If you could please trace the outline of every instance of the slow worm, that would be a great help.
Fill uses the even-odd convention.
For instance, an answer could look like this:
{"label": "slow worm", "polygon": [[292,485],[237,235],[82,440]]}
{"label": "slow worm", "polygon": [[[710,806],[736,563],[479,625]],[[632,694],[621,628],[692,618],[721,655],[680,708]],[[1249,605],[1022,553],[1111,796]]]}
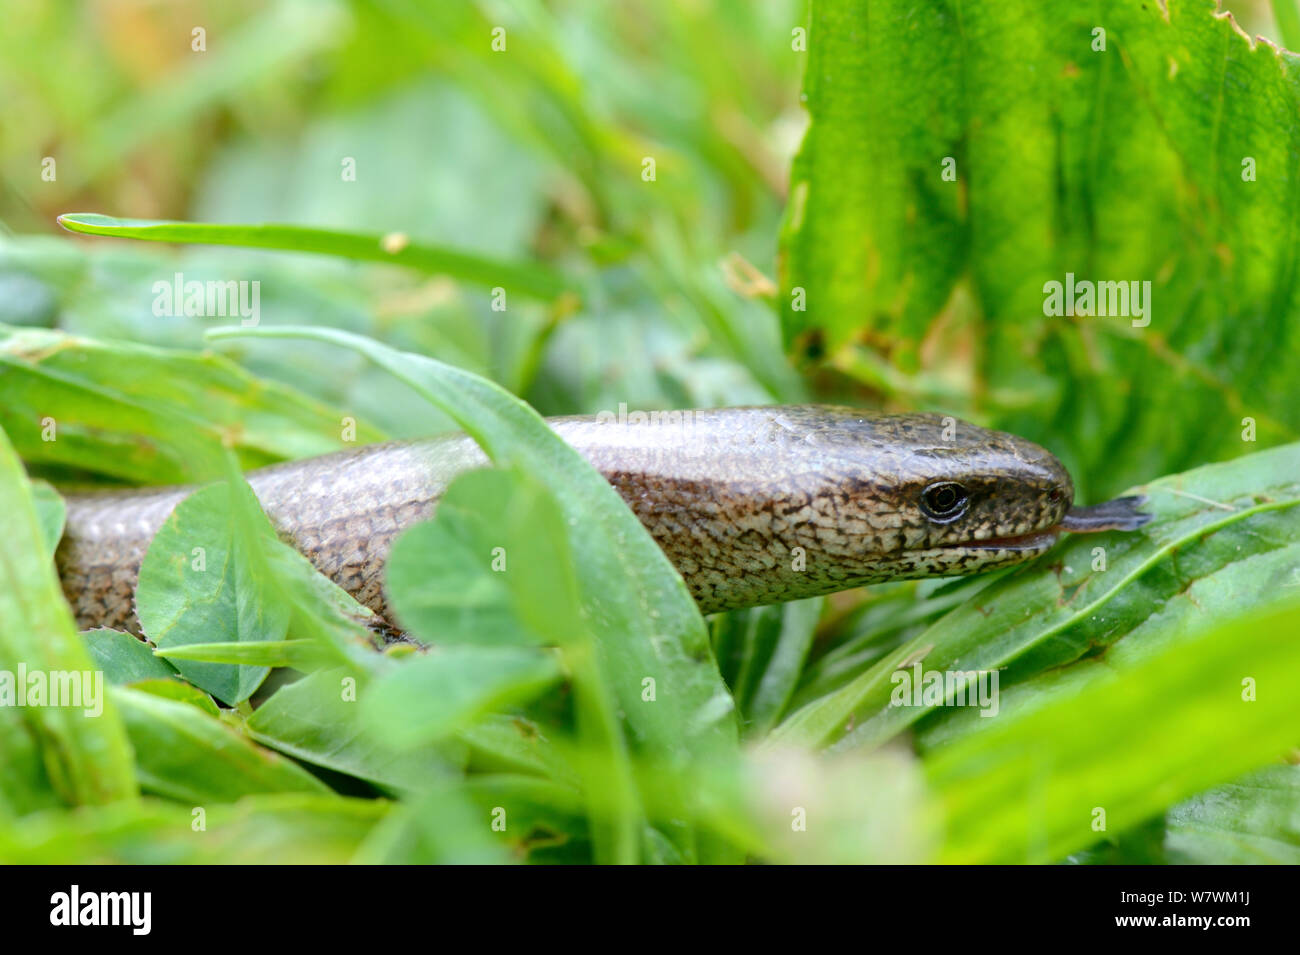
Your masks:
{"label": "slow worm", "polygon": [[[613,485],[676,567],[704,613],[793,600],[893,579],[971,574],[1028,560],[1049,550],[1063,531],[1135,529],[1149,518],[1136,510],[1142,499],[1123,498],[1090,508],[1074,508],[1072,478],[1051,453],[1024,439],[932,414],[888,415],[830,406],[736,408],[685,412],[621,421],[608,416],[553,418],[547,423]],[[462,434],[411,442],[388,442],[252,471],[247,478],[279,535],[361,602],[395,625],[384,591],[384,566],[393,539],[407,527],[431,516],[440,494],[455,475],[488,462],[476,445]],[[119,627],[138,632],[133,600],[139,566],[154,533],[191,488],[171,487],[67,495],[67,527],[56,556],[64,589],[81,627]]]}

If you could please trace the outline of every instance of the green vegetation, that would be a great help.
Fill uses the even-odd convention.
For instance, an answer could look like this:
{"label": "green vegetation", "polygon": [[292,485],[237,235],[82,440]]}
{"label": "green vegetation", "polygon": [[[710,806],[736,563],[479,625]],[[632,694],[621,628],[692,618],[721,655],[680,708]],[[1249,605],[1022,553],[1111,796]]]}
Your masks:
{"label": "green vegetation", "polygon": [[[811,862],[1300,862],[1300,770],[1285,758],[1300,741],[1300,229],[1300,57],[1245,37],[1209,0],[741,2],[252,2],[101,6],[97,31],[68,30],[71,2],[26,3],[0,31],[0,172],[0,673],[100,670],[107,685],[99,715],[54,706],[0,706],[0,860],[8,862]],[[812,401],[947,412],[1038,441],[1071,468],[1082,504],[1143,492],[1155,521],[1139,532],[1070,538],[1036,563],[980,578],[886,584],[829,598],[702,618],[675,570],[612,488],[540,420],[558,413]],[[389,564],[388,594],[411,635],[434,649],[376,645],[369,614],[277,537],[240,472],[349,445],[458,429],[474,437],[494,466],[456,480],[433,519],[400,537]],[[65,516],[56,488],[85,484],[201,484],[163,527],[145,560],[136,601],[148,643],[113,630],[78,634],[51,560]],[[997,672],[997,717],[946,696],[891,706],[900,673]],[[1066,279],[1149,288],[1123,315],[1045,306],[1049,286]],[[223,315],[189,301],[188,282],[234,284]],[[1300,19],[1284,1],[1271,16],[1284,37]],[[210,572],[186,573],[193,547],[203,547]]]}

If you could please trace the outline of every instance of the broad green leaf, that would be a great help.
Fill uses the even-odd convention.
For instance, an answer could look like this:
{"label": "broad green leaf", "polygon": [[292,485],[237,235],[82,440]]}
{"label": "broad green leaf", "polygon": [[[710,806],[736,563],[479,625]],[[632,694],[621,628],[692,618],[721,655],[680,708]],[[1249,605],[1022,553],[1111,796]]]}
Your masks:
{"label": "broad green leaf", "polygon": [[[561,506],[545,487],[517,470],[479,470],[457,477],[447,491],[433,522],[411,530],[412,542],[393,554],[389,585],[399,618],[417,624],[415,634],[448,647],[428,658],[408,664],[368,692],[369,715],[382,714],[372,725],[400,738],[409,735],[411,740],[468,728],[473,721],[509,702],[522,702],[538,695],[567,670],[572,684],[577,730],[584,752],[601,752],[602,761],[583,760],[585,796],[598,823],[592,826],[596,861],[632,861],[640,817],[627,747],[619,727],[616,701],[596,650],[596,640],[581,607],[575,563]],[[480,596],[467,613],[448,607],[447,586]],[[447,565],[438,553],[453,553],[465,561],[447,583],[426,580]],[[561,661],[527,645],[533,643],[559,648]],[[418,621],[402,614],[408,604],[418,611]],[[429,589],[444,596],[430,604],[425,595]],[[486,626],[480,643],[473,630],[476,624]],[[452,505],[443,520],[442,504]]]}
{"label": "broad green leaf", "polygon": [[[491,819],[494,813],[505,825],[494,830],[492,835],[516,857],[533,863],[556,861],[590,861],[590,847],[582,795],[577,788],[534,777],[491,774],[470,777],[466,780],[465,793],[481,812]],[[675,853],[671,842],[661,836],[661,840]]]}
{"label": "broad green leaf", "polygon": [[[1174,598],[1198,577],[1254,555],[1300,541],[1300,443],[1158,480],[1142,489],[1150,498],[1147,508],[1157,519],[1140,533],[1076,536],[1035,562],[1004,576],[885,657],[841,689],[803,707],[773,732],[774,741],[827,744],[847,734],[846,745],[880,742],[924,716],[929,706],[891,706],[899,670],[920,663],[924,671],[990,671],[1011,665],[1013,677],[1073,661],[1085,653],[1112,644],[1147,618],[1155,602]],[[1214,605],[1225,612],[1239,605],[1231,591]]]}
{"label": "broad green leaf", "polygon": [[[35,743],[50,782],[62,798],[73,805],[101,803],[133,798],[137,792],[126,734],[121,718],[111,701],[103,699],[104,675],[92,668],[92,662],[79,637],[55,572],[53,559],[35,509],[32,487],[3,429],[0,429],[0,679],[15,696],[0,708],[0,738],[19,741],[24,728]],[[33,676],[48,686],[68,678],[75,679],[83,694],[95,695],[95,716],[87,716],[88,706],[52,705],[14,706]],[[20,755],[15,761],[29,771],[15,772],[17,791],[5,801],[21,803],[29,799],[40,800],[40,785],[32,779],[30,761]]]}
{"label": "broad green leaf", "polygon": [[[1070,865],[1252,864],[1287,861],[1294,824],[1288,783],[1273,774],[1284,767],[1268,767],[1248,774],[1236,782],[1208,789],[1145,822],[1105,836],[1105,840],[1068,856],[1063,862]],[[1184,820],[1175,836],[1168,821],[1177,818]]]}
{"label": "broad green leaf", "polygon": [[298,759],[357,777],[398,792],[420,792],[444,784],[458,757],[457,746],[425,746],[407,750],[394,745],[386,726],[374,733],[360,717],[356,681],[346,669],[323,670],[279,689],[248,718],[243,726],[253,739]]}
{"label": "broad green leaf", "polygon": [[1122,832],[1208,787],[1275,760],[1300,738],[1300,699],[1291,690],[1293,675],[1300,672],[1300,643],[1292,638],[1300,626],[1300,602],[1293,598],[1266,608],[1228,614],[1139,664],[1116,671],[1102,671],[1078,693],[1054,699],[1039,709],[1023,708],[991,722],[996,724],[933,751],[925,758],[926,776],[946,808],[946,835],[940,859],[950,862],[1052,862],[1097,841],[1099,820],[1109,832]]}
{"label": "broad green leaf", "polygon": [[0,834],[11,820],[42,809],[61,807],[65,804],[56,790],[46,769],[41,746],[19,711],[13,708],[0,711],[0,765],[4,769],[0,774]]}
{"label": "broad green leaf", "polygon": [[437,644],[510,645],[538,642],[542,637],[528,630],[512,602],[508,573],[512,559],[517,562],[523,555],[513,553],[506,536],[519,537],[511,519],[528,519],[517,505],[509,516],[499,513],[503,501],[491,499],[502,490],[501,475],[466,474],[453,481],[439,501],[434,519],[411,527],[395,540],[386,571],[386,589],[398,621],[419,639]]}
{"label": "broad green leaf", "polygon": [[66,507],[60,495],[45,481],[31,481],[32,498],[46,551],[54,553],[62,535],[66,514]]}
{"label": "broad green leaf", "polygon": [[558,681],[562,675],[556,656],[543,650],[523,647],[495,647],[453,646],[434,650],[397,668],[393,673],[371,685],[362,700],[362,718],[375,735],[383,734],[396,748],[410,748],[445,737],[472,724],[478,718],[512,703],[526,702]]}
{"label": "broad green leaf", "polygon": [[[910,22],[903,3],[859,0],[813,0],[803,96],[811,121],[791,174],[784,247],[782,312],[788,341],[823,329],[835,349],[859,329],[884,330],[904,366],[914,371],[918,340],[947,298],[966,259],[958,184],[941,180],[941,163],[963,131],[963,113],[953,108],[961,91],[958,69],[963,43],[952,12],[936,3],[912,6]],[[904,29],[926,41],[903,40]]]}
{"label": "broad green leaf", "polygon": [[530,263],[495,261],[486,256],[412,241],[403,235],[362,234],[292,225],[195,223],[116,218],[92,213],[62,214],[58,223],[73,232],[179,243],[195,243],[310,252],[408,266],[424,272],[447,275],[489,288],[504,288],[506,293],[548,300],[574,291],[574,286],[560,274],[544,266]]}
{"label": "broad green leaf", "polygon": [[192,704],[125,687],[112,687],[111,698],[121,710],[136,756],[137,773],[144,791],[194,805],[233,801],[248,794],[288,792],[327,792],[327,787],[292,761],[257,746],[234,729]]}
{"label": "broad green leaf", "polygon": [[[1174,596],[1164,598],[1139,586],[1139,600],[1149,607],[1160,607],[1101,654],[1006,686],[1007,671],[998,697],[997,720],[984,719],[971,707],[943,707],[918,723],[918,744],[924,753],[941,754],[945,747],[988,731],[1006,719],[1027,717],[1055,704],[1083,706],[1080,695],[1099,681],[1128,672],[1152,660],[1181,652],[1189,637],[1213,626],[1218,618],[1252,606],[1262,606],[1294,592],[1296,568],[1300,566],[1300,542],[1246,556],[1202,576],[1196,573],[1195,560],[1172,582],[1180,587]],[[1205,830],[1190,839],[1188,850],[1199,862],[1266,861],[1269,845],[1285,853],[1288,817],[1277,812],[1289,793],[1243,783],[1224,787],[1242,818],[1253,820],[1239,838],[1233,832],[1226,810],[1219,818],[1223,834],[1217,841]],[[1170,861],[1165,847],[1175,842],[1162,826],[1151,831],[1107,828],[1118,835],[1117,844],[1085,855],[1101,862]],[[1153,739],[1150,758],[1127,772],[1130,777],[1149,773],[1152,787],[1160,785],[1165,768],[1164,757],[1153,750],[1169,747],[1168,740]],[[1204,761],[1213,767],[1221,760],[1222,740],[1189,735],[1179,742],[1186,749],[1204,746]],[[1076,709],[1075,714],[1096,729],[1108,715]],[[1146,705],[1153,713],[1168,705],[1156,684]],[[1148,743],[1143,734],[1136,734],[1128,746],[1134,750]],[[1197,806],[1211,810],[1222,801],[1209,796]],[[1248,542],[1248,535],[1240,534],[1238,542]],[[1182,810],[1170,809],[1170,820]],[[1217,727],[1226,735],[1232,728]]]}
{"label": "broad green leaf", "polygon": [[1255,772],[1235,782],[1210,789],[1176,806],[1167,813],[1165,847],[1170,861],[1177,863],[1218,864],[1300,864],[1300,766],[1280,765]]}
{"label": "broad green leaf", "polygon": [[575,784],[578,780],[577,775],[560,750],[538,724],[521,716],[496,715],[488,717],[461,731],[457,738],[469,746],[469,766],[471,770],[489,773],[528,773],[549,778],[565,784]]}
{"label": "broad green leaf", "polygon": [[[273,528],[258,507],[245,498],[252,495],[246,485],[221,483],[198,489],[176,507],[155,536],[142,563],[136,594],[137,610],[142,629],[156,647],[220,642],[281,641],[288,629],[290,609],[274,599],[278,592],[268,584],[262,552],[275,539]],[[177,659],[173,665],[184,677],[230,705],[248,699],[269,672],[267,667]]]}
{"label": "broad green leaf", "polygon": [[[1292,358],[1300,347],[1294,268],[1300,237],[1294,227],[1300,104],[1297,55],[1251,40],[1209,0],[1117,0],[1099,5],[1062,0],[1025,0],[961,5],[890,0],[813,0],[804,91],[811,124],[793,169],[784,236],[781,304],[787,339],[876,390],[908,403],[933,403],[1038,441],[1063,457],[1084,496],[1096,500],[1158,475],[1300,437],[1300,393]],[[1144,315],[1047,314],[1047,282],[1066,283],[1067,274],[1088,282],[1150,282]]]}
{"label": "broad green leaf", "polygon": [[[1131,585],[1118,601],[1122,606],[1075,630],[1090,640],[1089,655],[1066,667],[1054,666],[1037,673],[1018,662],[1000,673],[996,715],[1034,710],[1077,693],[1105,674],[1130,669],[1162,654],[1176,651],[1183,640],[1243,608],[1261,607],[1299,591],[1300,540],[1285,544],[1269,539],[1273,529],[1256,521],[1254,527],[1231,527],[1214,535],[1219,555],[1232,554],[1232,561],[1221,566],[1207,565],[1204,554],[1190,553],[1176,568],[1150,574]],[[988,720],[970,707],[942,706],[918,721],[916,742],[923,752],[980,731]],[[1116,630],[1114,619],[1132,618],[1130,630]],[[1273,549],[1259,549],[1262,541],[1268,541]],[[1282,511],[1276,518],[1292,516]]]}
{"label": "broad green leaf", "polygon": [[591,640],[589,628],[582,619],[572,570],[574,560],[566,544],[564,522],[559,506],[543,487],[518,471],[476,470],[456,477],[439,500],[434,519],[409,528],[395,542],[387,570],[387,590],[399,621],[417,638],[435,644],[579,646]]}
{"label": "broad green leaf", "polygon": [[460,788],[446,785],[428,791],[395,807],[370,834],[352,861],[364,864],[481,864],[506,862],[508,858],[493,836],[494,812],[474,806]]}
{"label": "broad green leaf", "polygon": [[10,864],[171,864],[188,863],[231,864],[339,864],[347,861],[392,807],[384,801],[306,794],[251,795],[233,804],[182,806],[154,799],[74,812],[43,812],[25,819],[21,826],[0,826],[0,861]]}
{"label": "broad green leaf", "polygon": [[[0,328],[0,420],[22,455],[30,462],[75,467],[142,483],[163,483],[212,478],[218,471],[214,449],[224,444],[238,450],[243,465],[253,467],[281,459],[326,453],[342,446],[342,415],[282,385],[258,379],[220,355],[161,349],[127,342],[105,342],[38,328]],[[362,441],[380,440],[383,434],[363,424],[356,427]]]}
{"label": "broad green leaf", "polygon": [[150,644],[126,632],[106,628],[87,631],[82,634],[88,653],[95,666],[104,672],[106,680],[115,685],[124,685],[147,679],[164,679],[179,676],[178,671],[164,659],[155,655]]}
{"label": "broad green leaf", "polygon": [[792,711],[841,687],[863,672],[883,656],[920,632],[953,608],[972,599],[975,593],[996,581],[1003,573],[996,571],[975,577],[902,581],[874,586],[865,591],[862,598],[846,616],[828,625],[826,632],[818,635],[822,651],[802,672],[799,688],[790,704]]}
{"label": "broad green leaf", "polygon": [[219,718],[222,712],[210,695],[189,683],[169,677],[154,677],[135,681],[127,685],[131,690],[191,705],[212,717]]}
{"label": "broad green leaf", "polygon": [[359,677],[384,671],[389,662],[373,651],[373,637],[364,627],[374,614],[314,569],[307,559],[278,538],[248,485],[236,475],[227,481],[198,489],[178,505],[153,540],[143,562],[136,594],[137,612],[143,629],[160,651],[176,651],[173,664],[182,675],[229,704],[245,701],[260,684],[272,665],[293,665],[308,669],[321,665],[347,663]]}

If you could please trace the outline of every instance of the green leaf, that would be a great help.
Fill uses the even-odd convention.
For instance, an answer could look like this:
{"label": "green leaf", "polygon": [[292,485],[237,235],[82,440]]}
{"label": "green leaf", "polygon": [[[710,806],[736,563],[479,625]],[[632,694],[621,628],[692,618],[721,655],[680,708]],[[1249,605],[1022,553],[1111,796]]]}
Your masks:
{"label": "green leaf", "polygon": [[[120,715],[109,700],[104,700],[102,675],[96,681],[91,660],[77,634],[69,607],[63,597],[43,528],[36,512],[32,487],[4,431],[0,429],[0,676],[11,681],[10,689],[16,692],[20,673],[40,674],[46,682],[65,676],[79,677],[84,692],[94,694],[97,684],[102,712],[91,718],[84,708],[65,706],[0,706],[0,739],[18,740],[22,724],[35,742],[50,783],[63,799],[73,804],[102,803],[134,798],[136,789],[127,739]],[[40,785],[28,771],[15,774],[15,794],[5,797],[8,802],[41,801]]]}
{"label": "green leaf", "polygon": [[[542,636],[530,631],[519,615],[512,600],[509,574],[492,570],[493,562],[505,570],[524,556],[512,553],[510,544],[527,536],[514,522],[523,520],[526,528],[538,529],[525,508],[517,505],[518,498],[501,496],[511,488],[507,475],[470,473],[453,480],[440,499],[433,519],[410,527],[395,540],[386,570],[386,589],[397,620],[416,637],[436,644],[513,645],[541,642]],[[510,514],[499,512],[504,502],[510,501]]]}
{"label": "green leaf", "polygon": [[83,864],[87,863],[152,864],[204,863],[213,864],[339,864],[347,861],[391,809],[385,801],[340,798],[315,794],[248,795],[235,804],[184,806],[152,799],[77,812],[45,812],[25,819],[22,826],[0,827],[0,861],[10,864]]}
{"label": "green leaf", "polygon": [[483,811],[472,805],[459,788],[448,785],[430,791],[400,804],[371,832],[365,843],[360,846],[353,861],[362,864],[488,864],[508,861],[503,849],[492,840],[493,817],[490,811]]}
{"label": "green leaf", "polygon": [[[1032,655],[1001,672],[997,713],[1013,713],[1034,709],[1077,693],[1103,674],[1132,668],[1164,653],[1173,652],[1190,635],[1243,608],[1265,606],[1296,592],[1300,562],[1300,541],[1282,545],[1275,537],[1267,550],[1258,546],[1271,537],[1272,528],[1259,521],[1253,527],[1231,527],[1216,533],[1217,553],[1192,553],[1179,562],[1176,574],[1171,567],[1147,575],[1129,587],[1116,601],[1120,606],[1075,629],[1082,638],[1092,639],[1091,653],[1066,667],[1054,666],[1040,672],[1027,668]],[[980,731],[986,720],[970,707],[944,706],[924,716],[917,725],[917,745],[924,751]],[[1297,529],[1293,511],[1274,514],[1274,524],[1290,517],[1293,534]],[[1227,564],[1206,563],[1207,557],[1233,555]],[[1116,620],[1127,621],[1117,629]]]}
{"label": "green leaf", "polygon": [[[506,824],[491,833],[514,855],[526,857],[528,862],[553,861],[557,858],[588,862],[590,844],[581,792],[574,787],[532,776],[480,775],[467,778],[465,787],[466,795],[486,818],[492,818],[494,814]],[[670,850],[677,852],[671,842],[660,836]]]}
{"label": "green leaf", "polygon": [[1167,815],[1165,845],[1170,861],[1181,864],[1300,864],[1300,766],[1270,766],[1235,782],[1210,789],[1171,809]]}
{"label": "green leaf", "polygon": [[1149,659],[1116,672],[1101,671],[1078,693],[1056,698],[1038,709],[1023,708],[993,722],[997,724],[935,750],[924,759],[928,779],[946,806],[946,833],[942,862],[1049,862],[1096,842],[1098,819],[1111,832],[1123,832],[1193,794],[1274,760],[1300,737],[1300,699],[1291,690],[1291,675],[1300,672],[1300,643],[1287,637],[1300,627],[1300,601],[1294,600],[1221,618]]}
{"label": "green leaf", "polygon": [[[1164,658],[1197,651],[1186,647],[1189,638],[1246,608],[1266,605],[1295,592],[1296,568],[1300,566],[1300,542],[1247,555],[1209,572],[1197,567],[1197,555],[1192,553],[1180,576],[1168,582],[1178,590],[1170,597],[1140,586],[1135,599],[1155,609],[1101,655],[1090,657],[1064,668],[1054,668],[1017,682],[1007,670],[998,697],[997,720],[986,720],[970,707],[944,707],[922,720],[918,727],[917,743],[923,752],[939,754],[948,746],[980,735],[1005,719],[1030,717],[1053,704],[1075,705],[1074,715],[1088,727],[1100,727],[1109,714],[1082,710],[1081,694],[1098,683]],[[1258,827],[1236,839],[1228,822],[1223,821],[1223,839],[1192,838],[1188,851],[1197,853],[1197,861],[1214,863],[1216,851],[1230,854],[1223,861],[1241,861],[1241,857],[1268,850],[1271,838],[1286,841],[1286,818],[1269,809],[1275,801],[1266,788],[1234,784],[1232,801],[1243,819],[1254,818]],[[1083,858],[1098,861],[1167,861],[1165,826],[1153,832],[1107,827],[1117,837],[1116,845],[1091,851]],[[1221,740],[1189,734],[1178,744],[1188,752],[1204,745],[1203,758],[1207,765],[1219,765]],[[1167,755],[1152,753],[1132,773],[1150,772],[1152,787],[1162,784]],[[1251,533],[1237,534],[1238,542],[1223,549],[1250,551],[1249,537],[1269,536],[1268,528],[1257,528]],[[1157,684],[1145,705],[1154,713],[1168,705]],[[1129,748],[1144,746],[1144,734],[1135,734]],[[1249,805],[1252,793],[1261,799],[1257,814]],[[1227,736],[1233,727],[1219,726],[1216,731]],[[1167,746],[1158,740],[1151,746]],[[1247,735],[1248,727],[1236,731]],[[1273,834],[1268,826],[1280,827]],[[1240,845],[1240,855],[1232,850]]]}
{"label": "green leaf", "polygon": [[[220,470],[215,451],[224,444],[236,448],[244,465],[253,467],[288,458],[326,453],[341,447],[341,415],[283,385],[257,379],[222,356],[163,349],[123,342],[103,342],[44,329],[0,327],[0,424],[9,431],[18,450],[28,461],[75,467],[142,483],[162,483],[211,478]],[[383,439],[383,433],[359,424],[356,436],[365,442]]]}
{"label": "green leaf", "polygon": [[66,515],[66,508],[62,498],[49,484],[43,481],[31,481],[32,499],[45,547],[48,552],[54,553],[62,536]]}
{"label": "green leaf", "polygon": [[[898,683],[894,673],[919,662],[924,671],[990,671],[1012,665],[1014,677],[1069,663],[1085,653],[1109,646],[1144,621],[1158,601],[1173,599],[1197,579],[1233,562],[1300,541],[1300,443],[1159,480],[1141,489],[1150,496],[1147,508],[1157,519],[1140,533],[1075,536],[1044,557],[1001,578],[879,661],[847,685],[795,712],[772,735],[773,742],[817,744],[833,743],[850,730],[846,746],[885,740],[923,716],[932,707],[890,705]],[[1240,606],[1240,595],[1230,592],[1217,598],[1216,608],[1225,611]]]}
{"label": "green leaf", "polygon": [[426,746],[411,750],[395,746],[385,726],[378,732],[371,731],[358,712],[356,681],[345,668],[320,671],[279,689],[246,720],[245,729],[253,739],[295,758],[376,783],[388,789],[401,792],[421,792],[444,784],[457,759],[456,747]]}
{"label": "green leaf", "polygon": [[330,658],[322,652],[317,641],[310,639],[293,639],[274,641],[197,643],[174,646],[156,651],[156,657],[165,661],[176,660],[197,661],[258,667],[293,667],[306,670],[313,669]]}
{"label": "green leaf", "polygon": [[579,781],[576,771],[538,724],[521,716],[496,715],[485,718],[458,733],[458,738],[470,747],[469,768],[474,771],[492,773],[528,773],[552,779],[567,785],[574,785]]}
{"label": "green leaf", "polygon": [[[811,122],[794,167],[783,239],[782,308],[787,339],[869,386],[908,403],[932,403],[1037,441],[1062,456],[1084,497],[1096,500],[1143,480],[1267,445],[1300,438],[1300,387],[1291,358],[1300,348],[1300,308],[1294,275],[1300,239],[1295,224],[1300,101],[1296,55],[1251,42],[1210,0],[1116,0],[1099,7],[1066,0],[1021,0],[960,6],[904,0],[813,0],[804,93]],[[1065,283],[1067,274],[1088,282],[1150,282],[1146,316],[1051,315],[1046,283]]]}
{"label": "green leaf", "polygon": [[106,628],[87,631],[82,634],[87,650],[94,665],[105,673],[105,677],[111,684],[118,685],[130,684],[144,679],[165,679],[179,676],[178,671],[164,659],[156,656],[150,644],[126,632]]}
{"label": "green leaf", "polygon": [[362,699],[362,716],[374,733],[386,735],[396,747],[409,748],[442,738],[472,724],[477,718],[511,703],[526,702],[562,678],[556,657],[542,650],[519,647],[489,647],[454,646],[432,650],[427,656],[405,663],[388,676],[372,684]]}
{"label": "green leaf", "polygon": [[[137,612],[142,628],[160,651],[171,652],[179,673],[231,705],[249,698],[273,665],[293,665],[308,669],[321,665],[345,663],[364,679],[367,674],[384,672],[389,662],[373,651],[373,640],[365,625],[374,614],[314,569],[308,559],[280,540],[243,477],[232,474],[227,481],[195,490],[178,505],[156,534],[142,563],[136,594]],[[295,638],[284,639],[291,629]]]}
{"label": "green leaf", "polygon": [[143,790],[193,805],[234,800],[253,793],[295,792],[326,793],[327,787],[292,761],[257,746],[235,730],[193,704],[126,687],[113,687],[109,695],[121,711],[136,755],[137,771]]}
{"label": "green leaf", "polygon": [[11,826],[11,820],[39,810],[64,806],[64,802],[55,788],[46,769],[42,749],[19,711],[12,707],[0,712],[0,760],[4,769],[0,774],[0,839],[5,830]]}
{"label": "green leaf", "polygon": [[[250,641],[281,642],[289,625],[290,609],[275,599],[276,593],[267,582],[261,551],[276,540],[274,531],[246,485],[222,483],[200,488],[180,503],[160,528],[143,559],[136,593],[137,611],[143,631],[160,650],[176,645]],[[230,705],[248,699],[269,672],[267,666],[199,662],[178,658],[174,665],[184,677]]]}
{"label": "green leaf", "polygon": [[153,695],[163,699],[177,701],[194,706],[210,716],[216,718],[221,716],[222,712],[210,695],[190,684],[178,679],[168,678],[150,678],[133,682],[128,686],[132,690]]}
{"label": "green leaf", "polygon": [[117,218],[91,213],[59,215],[58,222],[68,230],[80,233],[169,242],[235,246],[328,254],[355,260],[377,261],[410,267],[426,273],[441,274],[489,288],[501,288],[521,296],[549,300],[574,291],[574,286],[558,273],[544,266],[530,263],[496,261],[481,255],[411,241],[404,236],[386,236],[289,225],[196,223]]}
{"label": "green leaf", "polygon": [[802,672],[799,688],[790,704],[792,711],[836,690],[863,672],[883,656],[920,632],[953,608],[972,599],[973,595],[998,579],[1004,572],[995,572],[971,577],[892,582],[871,587],[845,617],[833,622],[821,636],[822,652]]}
{"label": "green leaf", "polygon": [[719,661],[741,713],[745,736],[758,738],[766,734],[783,714],[803,670],[824,603],[820,598],[721,614],[714,625],[714,640]]}
{"label": "green leaf", "polygon": [[[913,352],[905,361],[914,366],[918,339],[946,301],[966,256],[957,185],[940,179],[940,160],[955,153],[964,114],[953,107],[960,93],[961,36],[949,10],[933,3],[909,9],[896,0],[872,3],[869,18],[867,0],[813,0],[804,95],[811,122],[793,168],[784,237],[783,314],[787,340],[822,329],[836,348],[860,328],[882,331],[899,349]],[[904,28],[925,42],[901,38]],[[795,300],[794,289],[803,290],[803,309]]]}

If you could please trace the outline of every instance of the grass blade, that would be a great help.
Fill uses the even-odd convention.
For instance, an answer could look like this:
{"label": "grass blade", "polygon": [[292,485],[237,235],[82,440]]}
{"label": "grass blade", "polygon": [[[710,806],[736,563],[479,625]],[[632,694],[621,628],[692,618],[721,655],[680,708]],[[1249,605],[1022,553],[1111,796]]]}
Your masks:
{"label": "grass blade", "polygon": [[565,277],[544,265],[522,262],[505,262],[444,247],[408,241],[405,237],[355,233],[286,224],[223,224],[118,218],[92,213],[77,213],[58,216],[58,223],[70,231],[85,234],[185,244],[232,246],[325,254],[356,260],[382,262],[409,267],[425,273],[446,275],[459,280],[489,288],[501,288],[533,299],[551,300],[576,290]]}

